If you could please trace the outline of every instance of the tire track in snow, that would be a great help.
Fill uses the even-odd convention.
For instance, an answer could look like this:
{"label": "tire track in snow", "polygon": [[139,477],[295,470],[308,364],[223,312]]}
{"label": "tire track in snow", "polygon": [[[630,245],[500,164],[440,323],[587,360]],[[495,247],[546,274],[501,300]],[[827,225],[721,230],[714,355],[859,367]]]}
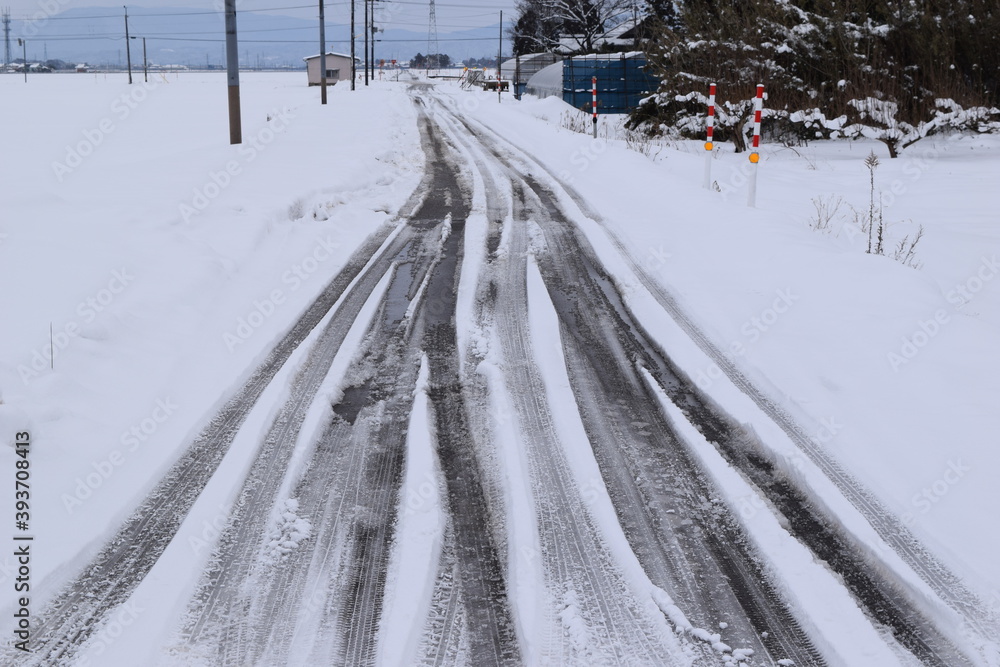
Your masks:
{"label": "tire track in snow", "polygon": [[[851,539],[842,535],[839,524],[830,520],[784,475],[759,453],[766,451],[763,445],[731,419],[681,372],[643,330],[625,306],[611,277],[605,273],[586,239],[568,220],[563,219],[564,231],[572,239],[571,246],[560,257],[583,257],[589,265],[588,269],[606,300],[612,302],[608,312],[621,314],[628,319],[619,322],[619,340],[630,341],[633,347],[629,352],[637,362],[649,369],[673,401],[720,451],[730,464],[751,478],[757,488],[776,505],[790,522],[791,533],[842,577],[851,593],[874,621],[890,628],[895,639],[926,664],[953,665],[969,664],[969,659],[946,637],[905,592],[861,551]],[[551,211],[560,211],[557,195],[536,182],[533,187]],[[487,143],[497,143],[466,123],[467,128]],[[504,149],[494,148],[503,161]]]}
{"label": "tire track in snow", "polygon": [[[563,231],[570,244],[562,250],[582,259],[592,277],[593,285],[607,303],[604,309],[608,314],[619,313],[625,319],[617,323],[615,341],[627,341],[625,353],[632,363],[648,368],[672,400],[720,451],[730,464],[742,471],[777,508],[788,522],[790,532],[841,577],[848,588],[874,621],[890,628],[895,639],[925,664],[948,666],[966,664],[967,660],[892,582],[883,577],[848,540],[844,539],[805,497],[758,452],[766,451],[755,437],[730,418],[673,365],[668,356],[658,348],[630,315],[610,278],[597,263],[593,251],[574,229],[566,222]],[[754,600],[763,599],[753,591],[760,572],[752,553],[745,557],[719,563],[734,582],[743,581],[748,590],[739,596],[760,631],[766,631],[771,639],[784,629],[798,630],[798,626],[786,611],[787,624],[781,622],[781,615],[767,618],[767,607],[754,608]],[[593,349],[593,341],[586,337],[579,340],[579,351],[584,354]],[[593,312],[592,307],[579,309],[576,315],[586,318]],[[723,525],[719,531],[708,531],[708,537],[725,533]],[[603,370],[592,378],[598,380],[609,376]],[[628,383],[642,382],[634,372]],[[567,333],[575,332],[575,326],[568,326]],[[551,197],[549,206],[556,207],[555,200]],[[790,650],[791,646],[785,645],[780,650]],[[553,263],[552,270],[561,268]]]}
{"label": "tire track in snow", "polygon": [[391,234],[392,226],[387,224],[366,240],[324,290],[276,344],[246,380],[223,405],[117,532],[76,577],[64,586],[40,612],[33,640],[36,650],[27,664],[53,665],[68,662],[113,609],[124,603],[160,557],[229,449],[237,433],[262,393],[282,366],[338,301],[344,292]]}
{"label": "tire track in snow", "polygon": [[[604,286],[595,279],[594,267],[578,260],[583,251],[572,231],[572,224],[547,192],[530,177],[516,177],[524,193],[535,202],[533,213],[551,245],[538,259],[553,302],[565,326],[563,339],[578,342],[566,345],[573,388],[606,483],[632,547],[653,582],[682,601],[694,622],[708,628],[725,619],[727,641],[737,648],[752,648],[759,656],[767,651],[776,659],[792,657],[802,664],[818,664],[822,662],[809,640],[788,612],[786,605],[767,580],[753,554],[744,547],[737,522],[728,518],[724,508],[708,501],[713,495],[704,477],[678,441],[654,397],[650,396],[629,355],[630,329],[623,324],[624,304],[608,302]],[[456,118],[511,175],[519,173],[509,160],[462,119]],[[692,517],[678,520],[677,507],[692,512]],[[763,642],[757,636],[766,632]]]}
{"label": "tire track in snow", "polygon": [[[423,347],[426,351],[430,372],[428,392],[438,439],[438,456],[446,483],[446,501],[455,537],[457,558],[466,618],[469,629],[469,661],[474,665],[515,664],[519,657],[519,649],[509,608],[505,576],[492,530],[498,519],[491,517],[491,508],[486,498],[481,461],[469,424],[464,389],[459,368],[455,319],[460,266],[467,208],[464,215],[453,218],[451,233],[444,243],[444,252],[427,285],[426,298],[432,306],[422,308],[419,315],[424,329]],[[448,159],[455,171],[457,188],[457,160],[449,154]]]}
{"label": "tire track in snow", "polygon": [[537,219],[539,211],[528,198],[521,182],[515,179],[512,183],[515,206],[504,267],[497,272],[497,328],[502,347],[508,392],[513,400],[530,461],[544,558],[548,567],[552,592],[567,601],[564,611],[579,606],[579,617],[596,637],[569,637],[569,646],[564,643],[563,660],[574,654],[565,649],[584,638],[591,651],[586,660],[626,663],[669,664],[673,658],[658,633],[666,629],[652,624],[629,589],[591,516],[566,457],[565,446],[553,422],[540,369],[533,363],[534,355],[528,329],[527,256],[527,223]]}
{"label": "tire track in snow", "polygon": [[[564,192],[583,213],[602,228],[617,251],[644,287],[679,326],[729,379],[737,389],[746,395],[837,488],[892,550],[925,582],[944,603],[961,616],[964,621],[960,633],[971,638],[993,657],[985,660],[995,661],[1000,620],[987,603],[968,587],[967,582],[953,572],[917,538],[898,516],[814,441],[792,416],[744,376],[736,365],[695,323],[670,292],[657,282],[641,264],[632,257],[627,246],[574,188],[562,182],[527,151],[517,147],[517,152],[532,164],[526,171],[538,172]],[[870,567],[881,568],[890,576],[897,576],[877,548],[873,551],[865,547]],[[469,127],[486,141],[496,143],[481,132]],[[923,594],[918,591],[912,594],[919,598]],[[849,537],[846,542],[857,548]]]}
{"label": "tire track in snow", "polygon": [[[222,600],[204,621],[196,622],[189,633],[200,654],[207,645],[220,664],[373,664],[377,650],[379,626],[404,457],[407,424],[422,344],[448,350],[440,325],[449,317],[454,351],[454,293],[448,288],[457,280],[460,255],[458,244],[468,207],[455,165],[424,116],[419,121],[429,164],[424,201],[413,213],[391,248],[365,277],[369,282],[378,280],[389,270],[385,261],[396,267],[379,312],[368,333],[365,355],[350,366],[351,383],[294,488],[298,514],[312,520],[313,532],[307,542],[276,562],[268,562],[258,551],[276,497],[258,494],[247,516],[234,517],[229,553],[224,552],[205,579],[208,597],[223,589]],[[465,626],[459,635],[476,664],[512,663],[518,649],[510,630],[502,571],[491,567],[492,537],[480,511],[482,494],[467,473],[475,453],[459,423],[456,435],[439,450],[453,508],[450,533],[458,587],[451,595],[449,619]],[[431,360],[431,401],[437,408],[441,364]],[[359,290],[356,299],[359,311],[371,290]],[[448,395],[449,421],[460,406]],[[461,461],[460,475],[447,461]],[[279,480],[268,484],[275,492],[281,484]],[[328,370],[329,359],[318,365]],[[299,613],[305,599],[307,612]],[[435,326],[436,337],[426,332]],[[246,483],[254,487],[253,474]],[[346,327],[355,318],[345,317]]]}
{"label": "tire track in snow", "polygon": [[[554,424],[540,372],[535,363],[528,329],[527,260],[527,226],[537,215],[537,206],[525,202],[527,185],[517,174],[504,170],[505,186],[499,186],[468,134],[458,131],[454,134],[470,151],[474,168],[483,180],[488,216],[486,267],[479,280],[479,327],[498,331],[502,352],[503,379],[519,425],[516,447],[527,450],[537,523],[531,524],[540,537],[539,552],[528,557],[541,559],[545,571],[547,598],[542,646],[534,648],[531,659],[587,664],[671,664],[677,647],[668,650],[663,633],[667,631],[661,612],[654,610],[655,620],[645,614],[655,608],[648,597],[646,609],[634,596],[590,515]],[[510,193],[514,196],[510,206],[500,200]],[[537,626],[526,630],[538,635]]]}
{"label": "tire track in snow", "polygon": [[[371,295],[375,284],[391,271],[392,280],[367,337],[366,352],[348,370],[354,381],[341,400],[294,489],[299,515],[313,519],[312,551],[301,548],[276,562],[268,562],[260,548],[285,471],[267,463],[268,455],[262,456],[265,475],[251,474],[245,483],[248,488],[268,487],[269,493],[257,493],[233,517],[221,552],[206,576],[205,590],[208,601],[221,600],[218,604],[204,604],[197,598],[191,606],[197,617],[186,632],[190,643],[214,645],[222,664],[284,664],[293,643],[301,600],[309,594],[311,618],[305,624],[339,628],[339,633],[321,632],[315,639],[299,642],[322,660],[333,659],[344,664],[367,664],[373,660],[393,522],[401,476],[407,414],[412,403],[413,365],[418,353],[405,313],[437,254],[442,216],[438,198],[440,171],[433,165],[423,183],[424,199],[394,241],[366,273],[363,285],[349,294],[350,304],[339,325],[346,333]],[[326,354],[309,365],[319,368],[320,381],[330,367],[336,348],[324,347]],[[433,148],[433,139],[423,131],[424,145]],[[299,424],[308,408],[308,401],[300,405]],[[286,442],[285,459],[291,453]]]}

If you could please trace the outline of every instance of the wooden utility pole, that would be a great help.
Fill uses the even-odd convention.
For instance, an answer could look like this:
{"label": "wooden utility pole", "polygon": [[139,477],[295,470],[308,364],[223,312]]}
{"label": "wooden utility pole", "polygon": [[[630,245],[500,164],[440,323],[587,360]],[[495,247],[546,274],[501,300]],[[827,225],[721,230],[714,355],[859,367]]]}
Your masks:
{"label": "wooden utility pole", "polygon": [[239,71],[237,33],[236,6],[236,0],[225,0],[225,18],[227,65],[228,98],[229,108],[230,144],[242,144],[240,102]]}
{"label": "wooden utility pole", "polygon": [[132,72],[130,54],[130,42],[128,21],[127,6],[124,6],[125,12],[126,45],[128,69],[128,80],[129,84],[133,84],[132,76]]}
{"label": "wooden utility pole", "polygon": [[356,48],[355,44],[356,40],[355,23],[355,0],[351,0],[351,26],[350,30],[351,42],[351,47],[350,51],[351,59],[351,89],[352,91],[356,90]]}
{"label": "wooden utility pole", "polygon": [[22,67],[24,75],[24,82],[27,82],[28,65],[26,57],[26,40],[18,37],[18,44],[22,46],[23,50],[22,63],[23,67]]}
{"label": "wooden utility pole", "polygon": [[325,29],[324,0],[319,0],[319,17],[320,59],[319,63],[321,71],[320,75],[321,95],[321,105],[327,105],[327,79],[326,56]]}
{"label": "wooden utility pole", "polygon": [[374,0],[372,0],[371,11],[371,23],[370,30],[371,34],[370,53],[371,78],[374,82],[376,77],[375,45],[377,30],[374,24],[375,17],[374,16]]}
{"label": "wooden utility pole", "polygon": [[500,14],[499,48],[498,53],[497,76],[498,103],[502,102],[502,97],[501,93],[502,89],[502,64],[503,20],[503,12],[501,9]]}
{"label": "wooden utility pole", "polygon": [[365,3],[365,85],[368,86],[368,0],[360,0]]}

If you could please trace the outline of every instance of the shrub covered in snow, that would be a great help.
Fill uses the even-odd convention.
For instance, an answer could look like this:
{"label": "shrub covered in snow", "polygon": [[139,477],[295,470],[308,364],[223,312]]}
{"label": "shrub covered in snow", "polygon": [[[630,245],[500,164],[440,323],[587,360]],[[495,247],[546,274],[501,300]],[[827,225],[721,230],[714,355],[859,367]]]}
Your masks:
{"label": "shrub covered in snow", "polygon": [[942,131],[995,132],[1000,128],[1000,6],[983,0],[930,0],[920,3],[863,2],[853,0],[822,4],[797,0],[766,0],[755,3],[717,3],[710,0],[686,0],[673,27],[662,26],[648,49],[650,61],[663,81],[659,91],[645,101],[632,117],[630,124],[691,137],[703,137],[707,84],[718,82],[716,139],[734,142],[738,152],[745,148],[752,112],[751,99],[757,82],[767,87],[763,134],[790,145],[828,137],[869,137],[885,142],[891,157],[922,138]]}

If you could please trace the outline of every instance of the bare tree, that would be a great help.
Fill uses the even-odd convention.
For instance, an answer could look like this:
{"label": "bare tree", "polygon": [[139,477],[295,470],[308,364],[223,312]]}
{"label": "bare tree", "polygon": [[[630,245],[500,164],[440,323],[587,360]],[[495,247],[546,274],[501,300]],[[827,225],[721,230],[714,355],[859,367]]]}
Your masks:
{"label": "bare tree", "polygon": [[550,15],[560,26],[563,35],[572,39],[581,51],[588,52],[593,51],[598,38],[606,32],[634,15],[640,0],[541,0],[541,4],[548,9]]}
{"label": "bare tree", "polygon": [[516,56],[529,53],[551,51],[559,40],[560,27],[558,23],[552,16],[551,9],[545,5],[545,0],[520,0],[517,5],[517,19],[508,32],[513,44],[513,52]]}

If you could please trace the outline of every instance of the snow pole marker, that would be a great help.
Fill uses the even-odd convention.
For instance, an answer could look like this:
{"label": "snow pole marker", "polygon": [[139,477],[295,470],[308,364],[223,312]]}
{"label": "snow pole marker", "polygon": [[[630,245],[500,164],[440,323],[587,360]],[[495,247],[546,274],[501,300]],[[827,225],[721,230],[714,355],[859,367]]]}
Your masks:
{"label": "snow pole marker", "polygon": [[749,160],[753,166],[751,172],[750,177],[748,199],[748,207],[754,208],[756,204],[757,176],[759,159],[760,128],[761,124],[762,108],[764,89],[764,84],[758,84],[756,88],[756,94],[754,102],[754,124],[752,146],[752,151],[749,156]]}
{"label": "snow pole marker", "polygon": [[704,146],[706,153],[704,180],[704,187],[711,190],[711,170],[712,152],[714,148],[713,140],[715,109],[716,87],[716,83],[711,83],[709,87],[709,93],[708,112],[706,124],[706,141]]}
{"label": "snow pole marker", "polygon": [[598,119],[597,104],[597,78],[596,75],[592,77],[592,106],[593,128],[593,138],[597,138]]}

